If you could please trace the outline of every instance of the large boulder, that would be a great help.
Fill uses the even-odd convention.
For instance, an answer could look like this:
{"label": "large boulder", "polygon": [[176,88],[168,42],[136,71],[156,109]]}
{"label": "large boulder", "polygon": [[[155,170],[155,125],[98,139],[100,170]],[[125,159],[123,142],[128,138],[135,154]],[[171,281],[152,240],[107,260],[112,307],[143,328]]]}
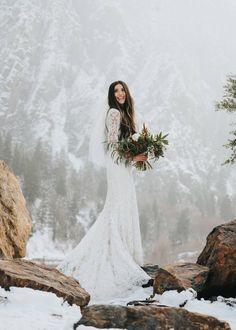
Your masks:
{"label": "large boulder", "polygon": [[208,266],[210,270],[208,278],[202,291],[200,296],[205,297],[221,295],[227,297],[236,297],[236,219],[225,224],[220,225],[214,228],[208,236],[206,245],[196,261],[200,265]]}
{"label": "large boulder", "polygon": [[157,264],[145,264],[145,265],[140,267],[153,279],[155,278],[160,268]]}
{"label": "large boulder", "polygon": [[142,285],[142,287],[148,287],[153,286],[154,279],[157,273],[158,273],[160,269],[158,265],[156,264],[152,265],[154,264],[145,264],[145,265],[140,267],[151,277],[148,282]]}
{"label": "large boulder", "polygon": [[4,161],[0,160],[0,258],[13,258],[24,257],[26,254],[26,245],[29,235],[31,231],[32,222],[28,211],[26,207],[26,203],[19,183],[17,179],[14,175],[10,170]]}
{"label": "large boulder", "polygon": [[153,279],[153,293],[152,298],[156,294],[161,294],[168,290],[175,290],[180,291],[185,290],[189,288],[193,288],[197,292],[202,290],[207,279],[208,274],[209,270],[208,267],[189,262],[187,263],[182,263],[170,265],[163,266],[163,268],[160,268],[156,265],[149,265],[142,267]]}
{"label": "large boulder", "polygon": [[58,271],[57,269],[23,259],[2,259],[0,262],[0,286],[8,290],[11,286],[20,287],[25,287],[48,292],[51,292],[55,294],[59,297],[61,297],[71,305],[74,304],[78,305],[82,307],[87,305],[90,299],[90,295],[80,285],[79,281]]}
{"label": "large boulder", "polygon": [[82,315],[81,319],[74,325],[74,330],[80,325],[91,326],[99,328],[118,328],[130,330],[162,330],[166,329],[191,330],[221,330],[225,329],[230,330],[230,326],[227,322],[219,320],[211,316],[190,312],[184,309],[173,307],[160,307],[155,305],[149,306],[141,306],[129,307],[118,305],[98,305],[85,306],[85,308],[81,309]]}

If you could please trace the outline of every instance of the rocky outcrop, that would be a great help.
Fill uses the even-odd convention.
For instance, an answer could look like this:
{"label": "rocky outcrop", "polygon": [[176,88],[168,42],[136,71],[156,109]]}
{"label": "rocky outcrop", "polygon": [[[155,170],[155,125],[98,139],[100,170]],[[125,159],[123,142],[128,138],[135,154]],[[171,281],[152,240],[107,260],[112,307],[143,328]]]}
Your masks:
{"label": "rocky outcrop", "polygon": [[4,161],[0,160],[0,258],[13,258],[24,257],[26,254],[26,245],[29,235],[31,231],[31,218],[28,211],[26,207],[26,203],[19,183],[17,179],[7,166]]}
{"label": "rocky outcrop", "polygon": [[156,293],[161,294],[168,290],[174,290],[181,291],[189,288],[193,288],[197,292],[201,291],[203,288],[207,278],[209,269],[205,266],[203,266],[193,263],[180,263],[182,264],[167,265],[160,269],[157,265],[152,266],[148,265],[142,268],[153,278],[153,293],[152,298]]}
{"label": "rocky outcrop", "polygon": [[140,267],[151,277],[148,282],[142,285],[143,288],[148,287],[153,286],[154,279],[160,268],[159,267],[156,263],[155,265],[149,264],[145,264],[145,265]]}
{"label": "rocky outcrop", "polygon": [[67,276],[63,274],[56,269],[32,262],[27,260],[19,259],[2,259],[0,262],[0,286],[8,290],[11,286],[20,287],[26,287],[47,292],[51,292],[55,294],[59,297],[61,297],[71,305],[76,304],[82,307],[88,304],[90,299],[90,295],[81,287],[79,281],[78,281],[72,277]]}
{"label": "rocky outcrop", "polygon": [[170,265],[159,268],[158,265],[146,265],[142,268],[153,278],[145,286],[153,285],[153,294],[150,298],[154,297],[155,293],[160,294],[167,290],[175,290],[180,291],[188,288],[192,288],[198,293],[198,297],[210,298],[209,297],[221,295],[225,297],[236,297],[236,220],[232,221],[214,228],[207,238],[207,243],[204,249],[198,258],[197,263],[186,263]]}
{"label": "rocky outcrop", "polygon": [[162,330],[167,329],[190,330],[221,330],[225,329],[230,330],[230,325],[226,322],[217,320],[217,319],[211,316],[190,312],[184,309],[172,307],[161,307],[153,305],[151,306],[143,306],[129,307],[118,305],[92,305],[86,307],[81,310],[82,316],[80,320],[74,326],[74,330],[80,325],[91,326],[99,328],[118,328],[130,330]]}
{"label": "rocky outcrop", "polygon": [[141,266],[142,269],[153,279],[154,279],[158,272],[160,268],[157,264],[146,264],[143,266]]}
{"label": "rocky outcrop", "polygon": [[197,263],[201,265],[208,266],[210,270],[208,278],[202,291],[201,292],[200,296],[207,297],[211,296],[220,295],[227,297],[236,297],[236,220],[218,226],[214,228],[208,236],[206,245],[202,252],[198,258]]}

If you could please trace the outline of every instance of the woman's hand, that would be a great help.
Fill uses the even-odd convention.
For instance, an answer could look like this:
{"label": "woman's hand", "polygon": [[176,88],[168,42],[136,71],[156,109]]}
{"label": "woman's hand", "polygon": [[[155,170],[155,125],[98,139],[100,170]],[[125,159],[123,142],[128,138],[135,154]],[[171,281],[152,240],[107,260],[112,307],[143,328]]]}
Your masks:
{"label": "woman's hand", "polygon": [[133,161],[147,161],[148,157],[146,154],[140,154],[138,155],[137,155],[133,157]]}

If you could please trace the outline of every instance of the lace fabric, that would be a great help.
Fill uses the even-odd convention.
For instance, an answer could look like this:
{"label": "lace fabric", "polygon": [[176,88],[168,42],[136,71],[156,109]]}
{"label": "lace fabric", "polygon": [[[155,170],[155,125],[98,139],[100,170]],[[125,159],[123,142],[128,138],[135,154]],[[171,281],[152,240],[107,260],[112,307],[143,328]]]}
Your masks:
{"label": "lace fabric", "polygon": [[[143,256],[136,194],[132,172],[132,168],[128,168],[123,165],[118,165],[114,162],[109,153],[106,153],[106,159],[107,181],[107,193],[105,203],[103,209],[94,223],[79,243],[58,267],[59,270],[66,274],[74,277],[78,279],[83,287],[90,293],[92,300],[110,299],[120,297],[124,297],[138,288],[149,280],[150,276],[146,274],[140,266],[143,265]],[[116,109],[109,109],[106,119],[106,127],[105,131],[108,142],[117,142],[120,130],[120,112]]]}
{"label": "lace fabric", "polygon": [[107,133],[106,131],[107,136],[107,140],[109,143],[118,141],[118,137],[120,133],[120,124],[121,116],[119,110],[112,108],[110,109],[109,110],[106,119],[106,123]]}

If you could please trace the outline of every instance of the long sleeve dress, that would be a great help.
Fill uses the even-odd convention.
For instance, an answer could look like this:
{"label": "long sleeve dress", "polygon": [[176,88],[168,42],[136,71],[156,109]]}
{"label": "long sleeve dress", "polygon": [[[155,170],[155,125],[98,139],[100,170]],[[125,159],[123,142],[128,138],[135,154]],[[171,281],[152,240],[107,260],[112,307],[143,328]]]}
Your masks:
{"label": "long sleeve dress", "polygon": [[[79,243],[58,267],[59,270],[78,279],[83,287],[90,293],[92,300],[97,301],[101,300],[127,296],[150,279],[140,266],[143,265],[143,255],[140,230],[139,219],[135,188],[132,173],[132,169],[115,163],[108,152],[106,156],[107,182],[107,193],[105,203],[103,209],[94,223]],[[120,132],[120,111],[111,107],[106,118],[106,128],[105,130],[108,142],[117,142]]]}

